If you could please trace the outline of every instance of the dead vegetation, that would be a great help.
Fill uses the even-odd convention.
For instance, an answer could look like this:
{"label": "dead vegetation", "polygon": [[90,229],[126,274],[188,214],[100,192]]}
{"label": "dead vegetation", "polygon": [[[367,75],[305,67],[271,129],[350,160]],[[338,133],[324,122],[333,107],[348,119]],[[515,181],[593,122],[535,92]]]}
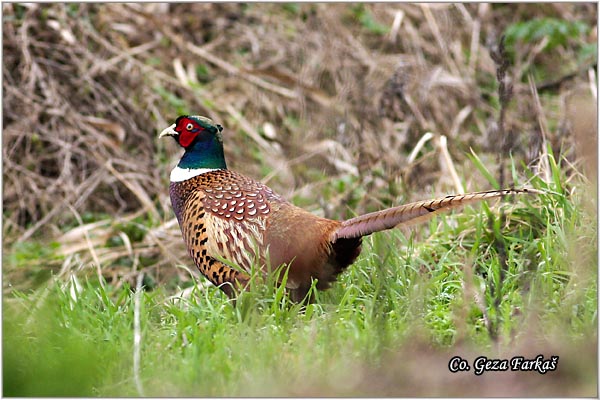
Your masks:
{"label": "dead vegetation", "polygon": [[[466,183],[466,189],[484,189],[487,184],[479,177],[462,170],[470,147],[493,165],[498,150],[495,64],[490,52],[509,26],[536,18],[556,18],[590,27],[548,50],[548,37],[512,43],[512,81],[514,98],[505,116],[506,130],[514,133],[514,156],[528,165],[538,158],[543,136],[558,153],[567,153],[575,163],[580,152],[587,160],[595,160],[585,145],[575,149],[572,138],[595,136],[595,111],[567,105],[596,100],[594,65],[597,59],[579,55],[583,46],[596,43],[596,4],[491,5],[487,4],[107,4],[3,4],[3,252],[27,241],[58,242],[61,258],[42,263],[60,276],[74,269],[93,271],[118,284],[131,278],[142,267],[158,282],[176,272],[181,280],[189,279],[188,271],[173,268],[185,255],[168,201],[168,171],[180,152],[170,143],[158,143],[156,133],[181,113],[206,114],[226,127],[226,150],[230,167],[264,180],[281,193],[301,201],[314,212],[340,218],[391,204],[456,190]],[[31,283],[12,268],[4,267],[12,287],[28,287]],[[336,192],[324,189],[341,180],[347,184]],[[535,71],[546,80],[528,79]],[[431,141],[421,140],[428,131]]]}
{"label": "dead vegetation", "polygon": [[[189,291],[193,275],[168,198],[168,174],[181,151],[172,143],[157,141],[157,133],[182,113],[203,114],[224,125],[228,166],[262,180],[298,204],[327,217],[342,218],[390,205],[455,191],[488,189],[490,184],[474,170],[466,155],[473,149],[494,174],[506,155],[498,150],[507,144],[518,165],[527,164],[537,173],[545,173],[547,166],[536,170],[545,142],[572,164],[571,175],[594,184],[597,177],[597,7],[596,3],[560,4],[208,4],[79,4],[3,3],[3,290],[5,301],[13,290],[28,291],[56,278],[76,291],[85,278],[103,285],[139,287],[160,284],[168,294]],[[336,380],[331,386],[300,376],[301,385],[288,387],[296,395],[359,393],[371,395],[542,395],[595,393],[597,331],[575,348],[569,338],[545,331],[534,316],[524,343],[505,349],[512,355],[561,354],[560,368],[552,377],[514,372],[473,377],[472,373],[439,374],[454,353],[472,360],[482,352],[459,339],[453,349],[434,349],[420,332],[403,347],[389,352],[377,365],[345,364],[340,370],[355,372],[352,380]],[[494,55],[504,34],[510,62],[504,78],[513,91],[510,103],[499,100]],[[569,255],[582,270],[571,286],[584,282],[591,256],[592,237],[584,234],[574,240]],[[554,32],[536,37],[535,21],[559,25]],[[26,302],[37,308],[51,292],[39,289]],[[593,216],[598,203],[590,195],[584,205]],[[467,285],[464,296],[477,299],[474,288]],[[510,171],[504,171],[505,185],[511,185]],[[580,301],[566,298],[565,309]],[[533,343],[540,336],[557,339]]]}

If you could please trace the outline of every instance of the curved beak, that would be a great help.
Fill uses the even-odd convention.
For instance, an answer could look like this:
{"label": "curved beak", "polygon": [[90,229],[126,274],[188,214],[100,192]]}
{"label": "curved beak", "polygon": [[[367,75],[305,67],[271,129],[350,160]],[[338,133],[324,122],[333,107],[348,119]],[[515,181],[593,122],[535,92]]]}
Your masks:
{"label": "curved beak", "polygon": [[174,129],[176,126],[176,124],[172,124],[172,125],[163,130],[159,135],[159,139],[160,138],[167,136],[177,136],[178,134]]}

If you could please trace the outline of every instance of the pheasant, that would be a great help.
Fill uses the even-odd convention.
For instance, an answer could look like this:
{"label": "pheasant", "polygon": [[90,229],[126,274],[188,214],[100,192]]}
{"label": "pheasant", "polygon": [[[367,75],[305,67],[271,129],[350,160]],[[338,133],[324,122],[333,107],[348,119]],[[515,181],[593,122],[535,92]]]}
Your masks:
{"label": "pheasant", "polygon": [[509,194],[536,193],[533,189],[506,189],[455,195],[403,205],[359,216],[343,221],[336,221],[320,217],[293,205],[267,186],[251,178],[227,169],[223,151],[222,126],[205,117],[197,116],[180,116],[175,123],[162,131],[158,137],[171,136],[185,151],[177,166],[171,171],[169,188],[172,205],[189,253],[201,273],[230,297],[235,297],[239,290],[248,286],[252,265],[259,266],[262,273],[267,273],[284,264],[288,267],[286,286],[292,300],[298,302],[305,299],[315,278],[317,289],[328,289],[339,274],[355,261],[361,250],[361,241],[363,236],[404,224],[421,222],[438,213],[486,199],[498,198]]}

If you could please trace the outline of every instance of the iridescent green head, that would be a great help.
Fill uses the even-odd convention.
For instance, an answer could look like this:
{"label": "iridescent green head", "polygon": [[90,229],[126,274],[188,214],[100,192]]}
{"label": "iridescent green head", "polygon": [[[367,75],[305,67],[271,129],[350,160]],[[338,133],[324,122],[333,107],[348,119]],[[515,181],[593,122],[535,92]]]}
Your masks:
{"label": "iridescent green head", "polygon": [[200,168],[219,169],[226,169],[221,132],[224,128],[220,125],[214,123],[211,119],[201,116],[179,116],[174,124],[165,129],[160,133],[159,138],[166,136],[172,136],[178,144],[184,148],[185,152],[178,165],[181,168],[196,169]]}

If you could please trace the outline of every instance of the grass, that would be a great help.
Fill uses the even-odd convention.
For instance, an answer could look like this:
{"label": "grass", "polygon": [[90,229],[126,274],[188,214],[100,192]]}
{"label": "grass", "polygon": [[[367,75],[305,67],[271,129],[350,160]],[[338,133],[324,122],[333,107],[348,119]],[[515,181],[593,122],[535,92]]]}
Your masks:
{"label": "grass", "polygon": [[[575,376],[578,387],[566,383],[557,394],[593,395],[596,389],[593,377],[583,378],[595,364],[595,355],[572,352],[596,342],[597,308],[597,275],[593,242],[597,230],[580,205],[581,197],[558,193],[565,180],[558,167],[553,171],[559,175],[548,184],[536,179],[533,184],[551,194],[520,198],[504,205],[506,220],[498,232],[505,242],[507,268],[500,283],[500,261],[490,220],[498,222],[498,208],[476,207],[431,221],[428,226],[410,232],[391,231],[366,238],[362,256],[330,291],[317,293],[317,302],[309,305],[294,304],[271,282],[241,296],[235,307],[217,288],[194,286],[190,294],[176,299],[162,287],[142,293],[139,317],[141,321],[141,389],[146,396],[308,396],[447,395],[440,384],[449,378],[474,379],[472,374],[452,375],[446,367],[451,354],[475,354],[493,357],[532,356],[557,351],[560,358],[560,375]],[[17,292],[4,298],[4,396],[140,396],[133,371],[134,300],[136,291],[127,285],[118,288],[89,280],[81,282],[74,275],[69,279],[53,279],[46,287],[25,293]],[[432,380],[401,387],[401,377],[389,382],[388,371],[417,369],[421,358],[426,359]],[[545,394],[548,386],[536,387],[537,373],[498,376],[523,384],[521,390],[506,388],[492,394]],[[466,395],[490,394],[484,380],[473,380]],[[572,250],[578,249],[579,264],[572,261]],[[370,385],[371,379],[381,379],[380,385]],[[585,240],[590,247],[573,247]]]}
{"label": "grass", "polygon": [[[3,6],[3,394],[7,396],[467,396],[597,396],[597,299],[596,146],[589,143],[596,133],[596,4],[337,4],[59,4],[10,3]],[[337,220],[455,190],[456,180],[466,188],[481,189],[526,182],[548,194],[492,205],[482,204],[412,229],[383,232],[365,239],[361,257],[329,291],[317,293],[314,305],[292,305],[280,288],[255,281],[253,291],[242,296],[235,306],[193,271],[168,199],[168,172],[181,152],[174,144],[156,140],[157,133],[182,113],[204,114],[224,125],[228,166],[263,181],[300,207]],[[533,372],[449,373],[448,360],[457,355],[471,363],[478,356],[507,359],[517,355],[533,357],[559,355],[559,369],[543,375]],[[504,33],[511,66],[495,45]],[[441,134],[447,138],[448,155],[440,160]],[[413,150],[428,131],[433,136],[418,152]],[[446,179],[451,164],[455,165],[459,179]],[[513,179],[495,175],[498,163]],[[145,290],[135,290],[140,276]]]}

